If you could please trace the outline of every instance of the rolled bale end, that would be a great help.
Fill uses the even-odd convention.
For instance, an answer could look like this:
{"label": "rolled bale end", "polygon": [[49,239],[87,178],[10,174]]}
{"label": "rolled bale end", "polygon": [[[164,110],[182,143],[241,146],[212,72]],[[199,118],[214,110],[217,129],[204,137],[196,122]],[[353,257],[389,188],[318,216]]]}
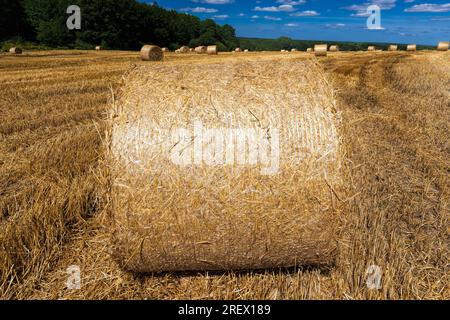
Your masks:
{"label": "rolled bale end", "polygon": [[[112,201],[114,205],[114,220],[113,255],[123,269],[134,272],[217,271],[279,268],[303,265],[326,267],[334,262],[336,255],[336,223],[339,219],[340,205],[330,188],[343,195],[342,157],[340,131],[340,117],[336,110],[332,87],[321,75],[325,71],[313,61],[271,61],[251,62],[225,63],[137,66],[125,78],[112,120],[111,153]],[[231,67],[254,75],[246,80],[247,91],[241,88],[242,73],[229,71]],[[190,108],[179,108],[180,101],[190,100]],[[216,112],[205,112],[213,104]],[[297,81],[300,73],[306,81]],[[292,90],[299,93],[292,97]],[[218,118],[216,114],[228,116]]]}
{"label": "rolled bale end", "polygon": [[337,45],[331,45],[329,51],[332,52],[338,52],[339,50],[339,46]]}
{"label": "rolled bale end", "polygon": [[449,50],[450,42],[439,42],[437,49],[439,51],[447,51]]}
{"label": "rolled bale end", "polygon": [[11,48],[10,48],[9,52],[13,54],[22,54],[22,49],[15,47]]}
{"label": "rolled bale end", "polygon": [[197,47],[196,47],[194,51],[195,51],[195,53],[199,54],[203,54],[207,53],[207,51],[208,47],[204,46],[199,46]]}
{"label": "rolled bale end", "polygon": [[164,54],[162,50],[159,46],[151,45],[144,45],[141,50],[140,52],[140,56],[143,61],[162,61],[164,57]]}
{"label": "rolled bale end", "polygon": [[411,45],[407,45],[407,51],[415,51],[417,50],[417,46],[414,44],[409,44]]}
{"label": "rolled bale end", "polygon": [[368,51],[375,51],[376,50],[375,46],[369,46],[367,50]]}
{"label": "rolled bale end", "polygon": [[212,46],[208,46],[206,51],[208,55],[216,55],[218,54],[218,50],[216,45],[210,45]]}
{"label": "rolled bale end", "polygon": [[327,56],[327,48],[328,48],[327,44],[319,44],[314,46],[314,52],[315,56],[319,57],[326,56]]}
{"label": "rolled bale end", "polygon": [[397,51],[398,50],[398,46],[396,45],[391,45],[388,47],[388,51]]}

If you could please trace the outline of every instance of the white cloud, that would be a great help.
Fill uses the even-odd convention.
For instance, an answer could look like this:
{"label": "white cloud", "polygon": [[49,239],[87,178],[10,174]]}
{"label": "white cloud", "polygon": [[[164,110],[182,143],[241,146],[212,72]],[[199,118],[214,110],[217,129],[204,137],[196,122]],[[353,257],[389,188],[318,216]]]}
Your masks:
{"label": "white cloud", "polygon": [[301,17],[314,16],[318,16],[321,14],[317,12],[312,10],[306,10],[308,11],[299,12],[291,14],[290,15],[290,16]]}
{"label": "white cloud", "polygon": [[225,19],[229,18],[229,15],[225,14],[221,15],[214,15],[213,18],[220,19]]}
{"label": "white cloud", "polygon": [[300,25],[296,23],[288,23],[283,26],[290,27],[297,27]]}
{"label": "white cloud", "polygon": [[274,21],[279,21],[283,20],[281,18],[268,16],[264,16],[264,19]]}
{"label": "white cloud", "polygon": [[296,1],[292,0],[278,0],[275,2],[282,4],[286,4],[294,6],[297,5],[301,5],[305,3],[307,1],[303,0]]}
{"label": "white cloud", "polygon": [[370,15],[367,12],[367,8],[372,5],[376,5],[380,7],[380,9],[385,10],[390,10],[394,8],[395,8],[397,0],[369,0],[371,1],[361,4],[356,4],[342,8],[345,10],[352,11],[356,11],[356,13],[351,14],[351,16],[360,17],[366,17]]}
{"label": "white cloud", "polygon": [[197,3],[214,4],[221,5],[225,4],[229,4],[234,3],[234,0],[191,0],[191,2]]}
{"label": "white cloud", "polygon": [[284,5],[265,7],[260,7],[258,6],[254,8],[254,11],[274,12],[291,12],[296,10],[294,6],[289,4],[282,4]]}
{"label": "white cloud", "polygon": [[258,19],[260,17],[258,15],[254,15],[250,18],[254,19]]}
{"label": "white cloud", "polygon": [[427,3],[423,4],[415,5],[411,7],[404,10],[406,12],[450,12],[450,3],[442,4],[434,4]]}
{"label": "white cloud", "polygon": [[189,8],[183,8],[179,10],[182,11],[196,13],[215,13],[219,11],[217,9],[209,8],[199,7],[191,8],[187,7]]}

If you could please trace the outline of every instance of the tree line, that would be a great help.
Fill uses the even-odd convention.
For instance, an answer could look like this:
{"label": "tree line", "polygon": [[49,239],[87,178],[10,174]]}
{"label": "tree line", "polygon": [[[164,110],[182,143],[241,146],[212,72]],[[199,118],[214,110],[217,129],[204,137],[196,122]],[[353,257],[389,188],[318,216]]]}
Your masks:
{"label": "tree line", "polygon": [[[144,44],[154,44],[174,50],[184,45],[192,47],[200,45],[217,45],[220,51],[229,51],[239,46],[239,41],[232,26],[226,24],[221,26],[211,19],[202,20],[192,15],[162,8],[155,2],[151,4],[142,3],[135,0],[0,0],[0,42],[11,40],[16,41],[28,41],[54,47],[89,49],[97,45],[110,49],[137,50]],[[70,15],[65,12],[70,5],[78,5],[81,10],[81,30],[68,30],[66,22]]]}

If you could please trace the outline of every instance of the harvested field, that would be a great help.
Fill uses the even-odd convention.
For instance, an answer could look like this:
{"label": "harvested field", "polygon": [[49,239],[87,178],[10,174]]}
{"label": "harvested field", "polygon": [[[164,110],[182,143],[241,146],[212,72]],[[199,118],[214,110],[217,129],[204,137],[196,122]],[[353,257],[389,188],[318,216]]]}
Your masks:
{"label": "harvested field", "polygon": [[[133,65],[143,68],[151,64],[177,67],[190,63],[194,66],[215,63],[265,62],[294,63],[316,61],[312,54],[255,53],[250,55],[221,54],[212,56],[191,54],[181,55],[166,53],[165,62],[141,62],[137,52],[49,51],[28,53],[18,56],[0,54],[0,106],[2,121],[0,125],[0,298],[72,299],[328,299],[450,299],[449,240],[449,122],[449,52],[336,53],[319,61],[326,72],[325,79],[335,90],[336,110],[342,114],[341,132],[346,160],[342,172],[349,189],[345,194],[336,190],[336,205],[343,207],[337,218],[337,255],[334,265],[324,268],[303,266],[289,269],[279,268],[262,271],[236,272],[141,275],[123,271],[112,257],[110,202],[104,140],[110,103],[120,98],[117,94],[122,77]],[[66,290],[67,267],[71,265],[79,265],[82,272],[82,290]],[[381,290],[371,290],[366,287],[367,267],[378,265],[383,272]],[[217,74],[217,82],[225,75]]]}

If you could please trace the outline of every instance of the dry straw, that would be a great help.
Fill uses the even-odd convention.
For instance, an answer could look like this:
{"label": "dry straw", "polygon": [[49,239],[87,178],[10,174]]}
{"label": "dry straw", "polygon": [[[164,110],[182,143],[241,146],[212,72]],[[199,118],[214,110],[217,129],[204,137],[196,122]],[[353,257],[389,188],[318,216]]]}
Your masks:
{"label": "dry straw", "polygon": [[22,49],[15,47],[11,48],[10,48],[9,52],[15,54],[20,54],[22,53]]}
{"label": "dry straw", "polygon": [[437,49],[437,50],[442,51],[448,51],[449,49],[450,42],[439,42]]}
{"label": "dry straw", "polygon": [[206,51],[208,55],[216,55],[218,54],[218,50],[216,45],[210,45],[212,46],[208,46]]}
{"label": "dry straw", "polygon": [[417,46],[414,44],[409,44],[411,45],[407,45],[407,51],[415,51],[417,50]]}
{"label": "dry straw", "polygon": [[141,50],[140,55],[141,59],[145,61],[162,61],[164,57],[163,51],[160,47],[153,45],[144,45]]}
{"label": "dry straw", "polygon": [[398,46],[396,45],[391,45],[388,47],[388,51],[397,51],[398,50]]}
{"label": "dry straw", "polygon": [[329,52],[338,52],[339,50],[339,46],[337,45],[331,45],[329,50],[331,51]]}
{"label": "dry straw", "polygon": [[199,46],[195,48],[195,52],[198,54],[203,54],[207,53],[207,47],[205,46]]}
{"label": "dry straw", "polygon": [[314,46],[314,50],[315,56],[327,56],[327,48],[328,48],[327,44],[317,44]]}
{"label": "dry straw", "polygon": [[[342,187],[339,117],[335,112],[333,93],[321,67],[312,61],[275,61],[138,66],[127,74],[112,116],[111,166],[112,170],[112,199],[115,224],[114,255],[124,269],[136,272],[190,271],[197,270],[241,270],[286,267],[301,265],[328,265],[334,261],[336,244],[335,232],[338,210],[336,196]],[[175,165],[170,159],[173,153],[194,160],[193,140],[180,138],[173,134],[176,129],[184,129],[193,134],[193,124],[200,120],[204,129],[234,130],[238,129],[261,130],[264,145],[274,143],[277,131],[281,150],[279,170],[273,175],[262,175],[262,164],[240,165],[232,161],[227,165],[206,165],[202,157],[195,156],[196,165]],[[198,143],[196,149],[218,157],[212,150],[212,141],[229,141],[224,145],[233,148],[233,140],[220,140],[218,133]],[[232,148],[231,159],[237,159],[242,153]]]}

